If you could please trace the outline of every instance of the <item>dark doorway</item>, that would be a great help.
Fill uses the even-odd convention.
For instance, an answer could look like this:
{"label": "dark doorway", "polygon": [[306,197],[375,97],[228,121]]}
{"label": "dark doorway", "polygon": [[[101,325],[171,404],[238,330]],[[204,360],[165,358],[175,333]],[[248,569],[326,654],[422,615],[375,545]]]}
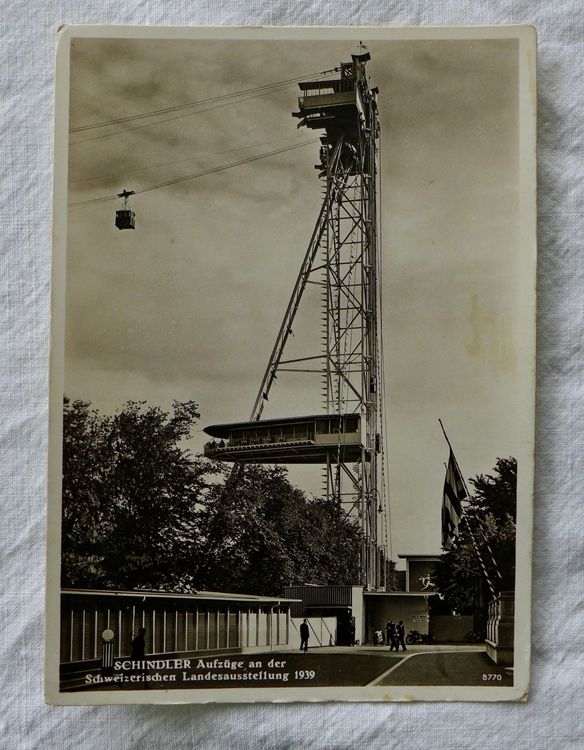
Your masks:
{"label": "dark doorway", "polygon": [[351,610],[347,610],[347,612],[337,615],[337,646],[353,646],[355,637],[355,619],[351,615]]}

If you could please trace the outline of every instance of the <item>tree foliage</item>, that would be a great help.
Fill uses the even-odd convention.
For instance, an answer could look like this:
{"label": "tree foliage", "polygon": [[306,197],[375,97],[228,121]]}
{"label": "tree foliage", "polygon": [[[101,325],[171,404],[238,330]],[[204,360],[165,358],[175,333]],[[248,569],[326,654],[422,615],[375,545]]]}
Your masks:
{"label": "tree foliage", "polygon": [[101,416],[86,403],[65,399],[63,442],[63,581],[66,585],[135,588],[159,587],[179,579],[186,590],[194,586],[192,541],[197,527],[197,508],[206,487],[206,476],[218,470],[180,446],[188,438],[199,414],[195,402],[175,403],[171,415],[142,402],[129,402],[111,417]]}
{"label": "tree foliage", "polygon": [[283,586],[293,583],[357,583],[360,531],[335,503],[310,498],[289,483],[283,467],[246,466],[232,472],[193,453],[184,446],[200,416],[195,402],[175,402],[171,414],[142,402],[128,402],[112,416],[101,416],[89,403],[64,399],[63,451],[62,578],[63,586],[188,591],[199,589],[281,595]]}
{"label": "tree foliage", "polygon": [[[464,514],[464,518],[455,547],[442,555],[434,570],[433,579],[437,588],[447,599],[452,608],[461,613],[475,613],[484,610],[485,601],[491,596],[473,541],[473,536],[496,590],[513,590],[515,579],[516,490],[517,484],[517,461],[513,458],[498,458],[492,474],[475,476],[470,482],[474,490]],[[501,573],[500,579],[496,572],[496,568]]]}
{"label": "tree foliage", "polygon": [[283,466],[247,466],[236,472],[224,485],[216,487],[208,495],[202,524],[205,570],[201,572],[202,581],[209,586],[215,585],[224,590],[238,592],[252,591],[268,595],[281,593],[283,586],[304,583],[356,583],[359,578],[358,566],[360,533],[354,522],[345,517],[337,504],[320,499],[308,500],[302,492],[290,484]]}
{"label": "tree foliage", "polygon": [[400,584],[399,577],[397,569],[397,565],[395,561],[391,559],[387,559],[385,565],[385,583],[387,591],[396,591],[400,590]]}

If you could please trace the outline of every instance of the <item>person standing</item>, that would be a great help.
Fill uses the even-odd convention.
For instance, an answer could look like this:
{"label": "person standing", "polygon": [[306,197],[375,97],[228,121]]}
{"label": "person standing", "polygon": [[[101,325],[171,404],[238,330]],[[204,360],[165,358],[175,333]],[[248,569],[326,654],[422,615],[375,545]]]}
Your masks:
{"label": "person standing", "polygon": [[307,652],[308,648],[309,632],[309,627],[306,619],[305,618],[300,626],[300,633],[301,639],[300,650],[306,652]]}
{"label": "person standing", "polygon": [[396,627],[396,653],[399,649],[399,645],[401,644],[403,651],[407,650],[405,644],[405,630],[403,622],[401,619]]}
{"label": "person standing", "polygon": [[142,627],[138,629],[138,634],[131,642],[131,658],[134,660],[144,660],[145,656],[145,637],[146,629]]}
{"label": "person standing", "polygon": [[354,646],[355,644],[355,631],[356,633],[355,623],[353,618],[349,618],[348,629],[349,646]]}
{"label": "person standing", "polygon": [[390,618],[386,625],[386,643],[390,646],[389,650],[391,651],[395,648],[396,652],[398,649],[396,637],[396,626]]}
{"label": "person standing", "polygon": [[132,661],[136,662],[132,671],[132,674],[137,676],[138,681],[143,683],[144,688],[149,688],[150,686],[148,682],[148,673],[145,662],[145,639],[146,629],[142,627],[139,628],[137,636],[131,641],[131,657]]}

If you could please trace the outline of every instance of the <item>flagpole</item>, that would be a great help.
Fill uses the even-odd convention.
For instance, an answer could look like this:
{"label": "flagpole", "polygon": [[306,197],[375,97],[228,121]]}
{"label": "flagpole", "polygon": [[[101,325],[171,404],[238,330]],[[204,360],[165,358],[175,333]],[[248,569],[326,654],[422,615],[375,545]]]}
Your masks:
{"label": "flagpole", "polygon": [[456,467],[458,471],[468,498],[472,497],[471,496],[463,474],[458,463],[456,456],[451,443],[446,432],[443,423],[440,417],[438,420],[445,438],[447,442]]}
{"label": "flagpole", "polygon": [[[463,510],[461,522],[465,521],[471,537],[471,541],[489,587],[494,598],[497,596],[492,582],[485,565],[473,532],[468,516],[468,511],[466,514]],[[471,497],[463,474],[458,463],[456,456],[441,419],[440,417],[438,421],[441,427],[442,431],[450,449],[450,454],[453,460],[465,490],[467,498]],[[497,573],[500,579],[502,578],[485,534],[482,532],[494,566]],[[473,510],[472,516],[476,520],[480,528],[480,521]]]}
{"label": "flagpole", "polygon": [[[502,580],[502,576],[497,564],[495,557],[483,528],[481,520],[477,515],[475,508],[469,513],[463,514],[462,520],[466,520],[469,530],[472,534],[468,516],[472,516],[478,525],[478,529],[484,540],[492,562],[495,572],[500,580]],[[471,497],[464,477],[459,465],[450,441],[448,437],[441,419],[439,418],[438,420],[445,438],[448,444],[457,469],[464,486],[468,498]]]}
{"label": "flagpole", "polygon": [[446,432],[443,424],[441,418],[439,418],[438,421],[441,427],[442,431],[451,451],[452,451],[452,446]]}

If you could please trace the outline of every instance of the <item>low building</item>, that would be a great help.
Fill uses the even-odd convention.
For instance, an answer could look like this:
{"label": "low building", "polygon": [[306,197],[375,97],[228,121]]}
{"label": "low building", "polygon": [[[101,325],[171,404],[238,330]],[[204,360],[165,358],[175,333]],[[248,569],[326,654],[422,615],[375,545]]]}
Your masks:
{"label": "low building", "polygon": [[399,555],[405,560],[406,568],[400,578],[405,584],[405,591],[368,591],[357,585],[304,585],[285,587],[284,595],[297,600],[291,607],[291,626],[299,640],[299,625],[306,617],[311,631],[311,646],[348,645],[373,643],[375,630],[385,631],[385,624],[390,619],[397,622],[402,619],[406,632],[414,629],[426,636],[431,630],[431,600],[438,600],[438,596],[431,582],[431,570],[438,557],[430,555]]}
{"label": "low building", "polygon": [[435,642],[463,642],[468,640],[473,630],[473,617],[453,614],[442,598],[432,582],[432,570],[439,557],[435,555],[425,554],[399,554],[399,558],[405,561],[404,581],[404,589],[388,592],[364,592],[368,640],[372,640],[374,630],[382,630],[389,619],[396,623],[403,620],[406,633],[412,630],[417,631],[424,636],[431,635]]}
{"label": "low building", "polygon": [[385,634],[385,626],[388,620],[392,620],[396,625],[401,619],[407,634],[410,630],[415,630],[426,636],[430,631],[429,601],[431,597],[436,597],[436,593],[410,592],[403,591],[389,592],[369,592],[364,592],[368,640],[373,642],[373,633],[377,630],[381,630]]}
{"label": "low building", "polygon": [[385,624],[391,619],[395,624],[402,620],[407,634],[411,630],[415,630],[426,636],[430,631],[430,602],[432,598],[437,598],[437,594],[431,582],[431,572],[434,564],[438,559],[435,555],[398,555],[399,558],[405,560],[405,575],[401,578],[405,585],[404,590],[390,591],[368,591],[364,593],[368,640],[373,641],[373,633],[377,630],[381,630],[385,633]]}
{"label": "low building", "polygon": [[300,639],[299,632],[300,623],[306,618],[310,629],[310,646],[351,645],[356,642],[363,643],[365,629],[363,591],[362,585],[299,585],[284,588],[285,596],[295,600],[291,605],[291,627],[299,643]]}
{"label": "low building", "polygon": [[398,558],[403,559],[406,565],[405,572],[405,591],[410,592],[419,592],[434,593],[434,586],[431,581],[432,572],[435,564],[440,559],[437,555],[419,554],[399,554]]}
{"label": "low building", "polygon": [[107,629],[113,631],[113,658],[129,656],[132,639],[140,628],[145,628],[146,655],[193,653],[226,650],[262,650],[274,646],[283,647],[288,645],[291,635],[290,608],[295,602],[291,599],[218,592],[202,592],[187,594],[146,591],[113,591],[82,589],[64,589],[61,593],[61,628],[60,661],[62,665],[74,664],[83,666],[100,660],[102,655],[102,632]]}

